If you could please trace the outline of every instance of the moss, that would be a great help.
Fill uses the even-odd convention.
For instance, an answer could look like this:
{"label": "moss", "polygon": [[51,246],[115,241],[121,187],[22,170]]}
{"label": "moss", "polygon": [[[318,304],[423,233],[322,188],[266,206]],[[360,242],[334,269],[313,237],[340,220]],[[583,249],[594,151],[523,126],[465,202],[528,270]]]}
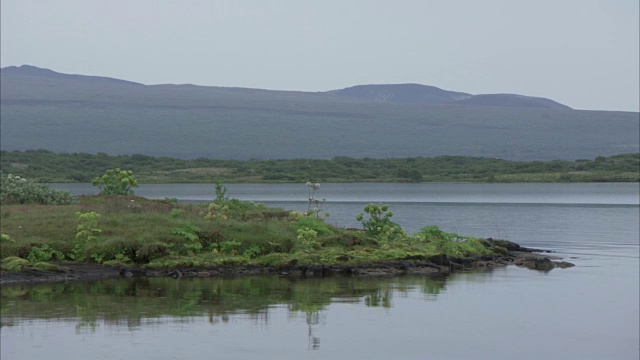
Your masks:
{"label": "moss", "polygon": [[69,268],[60,265],[47,262],[37,262],[30,267],[34,267],[33,268],[45,271],[49,271],[62,272],[69,271]]}
{"label": "moss", "polygon": [[26,267],[29,265],[29,261],[15,256],[11,256],[4,258],[0,264],[0,268],[5,271],[21,271]]}

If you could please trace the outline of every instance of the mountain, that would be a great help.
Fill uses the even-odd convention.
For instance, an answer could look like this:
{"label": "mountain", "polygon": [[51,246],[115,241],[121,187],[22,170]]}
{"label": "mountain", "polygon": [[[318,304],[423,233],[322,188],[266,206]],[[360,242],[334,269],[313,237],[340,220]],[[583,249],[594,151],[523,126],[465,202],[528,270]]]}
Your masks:
{"label": "mountain", "polygon": [[416,84],[393,84],[389,85],[360,85],[339,90],[335,90],[328,92],[336,95],[363,100],[382,102],[413,104],[440,105],[486,106],[536,108],[563,109],[570,109],[570,107],[545,98],[533,97],[514,94],[487,94],[473,95],[466,93],[449,91],[431,86]]}
{"label": "mountain", "polygon": [[23,65],[19,67],[13,66],[0,69],[2,76],[9,76],[13,75],[24,76],[29,76],[44,79],[51,79],[64,80],[64,79],[97,83],[109,83],[127,85],[141,85],[143,84],[107,77],[91,76],[59,73],[51,70],[28,65]]}
{"label": "mountain", "polygon": [[331,158],[339,156],[381,158],[450,155],[477,156],[527,161],[560,159],[571,160],[639,151],[639,115],[633,112],[583,111],[568,109],[550,100],[512,95],[469,95],[417,84],[399,85],[367,85],[326,92],[301,92],[187,85],[147,85],[105,77],[63,74],[30,66],[2,68],[0,72],[0,150],[46,149],[56,152],[74,152],[118,154],[141,154],[183,158],[252,159]]}

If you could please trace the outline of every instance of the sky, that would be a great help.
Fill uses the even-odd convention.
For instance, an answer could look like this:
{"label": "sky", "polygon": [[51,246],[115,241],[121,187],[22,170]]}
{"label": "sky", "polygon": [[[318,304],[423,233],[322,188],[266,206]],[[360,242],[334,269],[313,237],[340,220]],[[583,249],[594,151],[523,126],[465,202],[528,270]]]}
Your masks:
{"label": "sky", "polygon": [[418,83],[471,94],[510,93],[549,98],[577,109],[640,111],[640,52],[639,27],[640,5],[638,0],[352,0],[104,0],[1,0],[0,66],[33,65],[64,73],[105,76],[148,84],[186,84],[258,88],[278,90],[325,91],[363,84]]}

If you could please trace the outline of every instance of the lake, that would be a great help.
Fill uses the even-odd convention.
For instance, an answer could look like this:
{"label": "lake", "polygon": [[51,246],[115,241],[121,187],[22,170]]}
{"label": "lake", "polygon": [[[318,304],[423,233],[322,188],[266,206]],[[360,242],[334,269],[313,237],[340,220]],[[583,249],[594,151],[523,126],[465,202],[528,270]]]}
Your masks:
{"label": "lake", "polygon": [[[421,277],[300,279],[294,280],[275,277],[184,279],[131,279],[30,286],[2,286],[2,323],[0,355],[2,359],[174,359],[179,358],[262,359],[514,359],[638,359],[640,355],[640,261],[640,193],[638,184],[378,184],[322,184],[315,197],[327,199],[322,209],[331,213],[327,221],[341,227],[359,227],[355,217],[368,202],[390,203],[394,220],[410,232],[431,224],[462,235],[502,238],[527,246],[552,250],[577,266],[541,272],[511,266],[484,271],[459,272],[441,280]],[[305,184],[228,184],[229,196],[294,210],[306,211],[308,194]],[[175,184],[171,185],[140,185],[135,194],[150,198],[172,198],[189,202],[208,202],[214,197],[214,185]],[[51,184],[54,188],[71,190],[74,194],[92,194],[96,189],[89,184]]]}

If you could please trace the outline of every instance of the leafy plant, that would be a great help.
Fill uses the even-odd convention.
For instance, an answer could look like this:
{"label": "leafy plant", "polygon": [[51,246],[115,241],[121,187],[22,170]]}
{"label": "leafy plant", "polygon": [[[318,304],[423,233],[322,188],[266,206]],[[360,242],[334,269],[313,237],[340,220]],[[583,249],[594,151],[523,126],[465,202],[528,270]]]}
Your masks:
{"label": "leafy plant", "polygon": [[407,235],[400,225],[390,220],[393,214],[389,209],[389,205],[383,204],[376,204],[370,203],[364,207],[365,214],[369,214],[367,220],[361,212],[355,219],[361,222],[368,235],[369,235],[379,240],[396,240]]}
{"label": "leafy plant", "polygon": [[329,227],[322,219],[318,219],[311,217],[303,216],[298,218],[295,222],[296,230],[303,229],[310,229],[316,231],[318,235],[324,236],[333,234],[333,231]]}
{"label": "leafy plant", "polygon": [[237,254],[237,250],[236,250],[241,244],[240,242],[231,240],[233,241],[224,241],[220,242],[219,246],[221,254],[222,253],[229,254],[233,254],[233,255]]}
{"label": "leafy plant", "polygon": [[69,256],[76,260],[82,261],[86,258],[82,253],[83,248],[87,243],[96,239],[98,234],[103,231],[98,226],[98,222],[97,220],[101,215],[93,211],[87,213],[77,212],[75,213],[78,218],[79,222],[76,228],[76,237],[77,241],[72,251],[73,254]]}
{"label": "leafy plant", "polygon": [[205,218],[211,220],[228,220],[231,218],[238,218],[241,220],[245,220],[248,212],[252,210],[260,209],[264,208],[262,204],[257,204],[250,201],[241,201],[227,196],[227,189],[218,178],[215,184],[215,190],[216,196],[214,200],[209,204]]}
{"label": "leafy plant", "polygon": [[55,257],[58,260],[64,260],[64,254],[61,252],[52,248],[49,245],[45,244],[39,247],[33,247],[27,257],[28,260],[33,263],[49,261]]}
{"label": "leafy plant", "polygon": [[438,226],[432,225],[424,227],[417,232],[413,234],[413,238],[419,241],[427,243],[432,252],[441,254],[445,254],[454,257],[462,257],[476,255],[487,254],[491,252],[484,244],[482,239],[461,236],[455,233],[449,233],[442,231]]}
{"label": "leafy plant", "polygon": [[246,258],[250,258],[248,259],[254,258],[261,254],[263,251],[263,249],[261,247],[253,245],[254,246],[251,246],[244,251],[242,255]]}
{"label": "leafy plant", "polygon": [[171,210],[170,215],[172,218],[176,218],[180,216],[185,213],[185,211],[181,209],[177,209],[175,208]]}
{"label": "leafy plant", "polygon": [[98,227],[98,222],[97,220],[101,215],[93,211],[86,213],[76,212],[79,222],[76,229],[77,229],[76,238],[82,242],[86,242],[91,241],[96,239],[96,235],[103,231]]}
{"label": "leafy plant", "polygon": [[133,175],[133,171],[122,170],[118,168],[106,170],[105,172],[101,177],[97,177],[92,180],[92,185],[97,186],[100,190],[100,195],[132,195],[133,193],[132,187],[139,187],[136,179]]}
{"label": "leafy plant", "polygon": [[214,202],[221,205],[229,201],[229,197],[226,195],[228,191],[226,187],[218,177],[215,181],[215,192],[216,196],[214,200]]}
{"label": "leafy plant", "polygon": [[203,247],[198,236],[197,232],[201,229],[193,223],[188,221],[176,221],[176,227],[172,228],[171,232],[175,235],[181,236],[185,241],[182,243],[182,247],[189,253],[196,253],[200,251]]}
{"label": "leafy plant", "polygon": [[304,250],[315,249],[320,248],[320,244],[316,240],[318,236],[318,232],[312,229],[308,228],[301,228],[297,230],[297,238],[299,242],[299,247]]}

